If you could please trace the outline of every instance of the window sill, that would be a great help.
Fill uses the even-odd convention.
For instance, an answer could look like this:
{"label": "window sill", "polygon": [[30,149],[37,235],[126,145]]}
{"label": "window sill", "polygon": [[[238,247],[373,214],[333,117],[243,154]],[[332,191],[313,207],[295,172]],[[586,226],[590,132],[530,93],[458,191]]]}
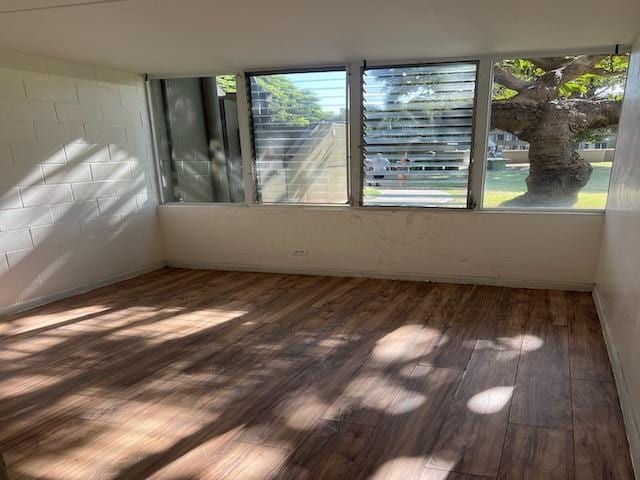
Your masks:
{"label": "window sill", "polygon": [[537,215],[576,215],[605,216],[605,210],[596,210],[578,209],[574,210],[554,209],[485,209],[479,208],[473,209],[450,207],[420,207],[372,206],[358,206],[327,204],[262,204],[228,203],[182,202],[168,202],[160,205],[160,208],[184,208],[195,207],[218,208],[242,208],[266,210],[272,209],[276,210],[287,209],[292,209],[312,211],[316,210],[325,211],[353,211],[362,212],[366,211],[377,212],[396,212],[440,214],[459,212],[470,214],[514,214]]}

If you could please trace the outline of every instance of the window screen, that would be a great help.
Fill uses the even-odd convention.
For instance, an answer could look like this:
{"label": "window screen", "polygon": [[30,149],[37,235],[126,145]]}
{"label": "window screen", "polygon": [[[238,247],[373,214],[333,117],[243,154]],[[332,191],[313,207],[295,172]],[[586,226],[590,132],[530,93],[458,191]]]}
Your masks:
{"label": "window screen", "polygon": [[235,79],[234,75],[224,75],[216,77],[160,79],[150,81],[150,95],[154,116],[154,131],[164,200],[168,202],[243,202],[244,198]]}
{"label": "window screen", "polygon": [[477,68],[475,63],[445,63],[429,65],[366,69],[363,74],[363,141],[364,145],[363,186],[363,204],[369,206],[467,207],[469,175]]}
{"label": "window screen", "polygon": [[263,203],[296,203],[343,204],[347,202],[347,104],[346,71],[332,71],[254,75],[249,76],[252,117],[252,128],[255,156],[257,198]]}

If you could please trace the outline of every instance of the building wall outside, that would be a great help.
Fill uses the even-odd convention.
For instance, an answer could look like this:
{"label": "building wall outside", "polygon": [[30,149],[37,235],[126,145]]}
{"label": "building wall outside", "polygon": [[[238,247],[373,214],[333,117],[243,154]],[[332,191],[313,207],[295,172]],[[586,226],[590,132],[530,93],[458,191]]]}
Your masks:
{"label": "building wall outside", "polygon": [[[291,144],[280,147],[283,159],[291,158],[293,162],[282,161],[267,165],[261,164],[258,171],[261,178],[261,200],[266,203],[276,203],[290,201],[302,203],[323,203],[346,204],[348,199],[347,194],[347,158],[346,127],[344,123],[335,122],[317,124],[310,127],[301,135],[299,141],[291,140]],[[283,145],[282,134],[280,130],[274,134],[274,144]],[[304,163],[299,162],[300,154],[304,155]]]}

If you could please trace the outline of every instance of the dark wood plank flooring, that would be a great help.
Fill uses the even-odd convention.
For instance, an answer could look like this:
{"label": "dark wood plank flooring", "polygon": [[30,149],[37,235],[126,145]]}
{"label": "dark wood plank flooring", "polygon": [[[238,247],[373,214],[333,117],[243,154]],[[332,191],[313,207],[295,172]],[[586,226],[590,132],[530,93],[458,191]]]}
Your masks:
{"label": "dark wood plank flooring", "polygon": [[11,479],[305,479],[479,480],[484,479],[631,479],[633,475],[617,395],[597,316],[589,293],[361,279],[165,269],[0,320],[0,449]]}

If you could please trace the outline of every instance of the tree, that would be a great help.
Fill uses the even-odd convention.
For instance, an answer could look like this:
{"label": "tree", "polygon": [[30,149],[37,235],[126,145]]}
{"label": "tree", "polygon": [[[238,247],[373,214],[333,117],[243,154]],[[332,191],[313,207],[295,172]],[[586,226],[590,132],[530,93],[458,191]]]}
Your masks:
{"label": "tree", "polygon": [[217,86],[222,89],[225,93],[230,94],[236,93],[237,89],[236,88],[236,80],[235,75],[217,75],[216,80]]}
{"label": "tree", "polygon": [[526,180],[527,192],[507,202],[509,206],[570,206],[576,202],[578,193],[588,182],[593,168],[576,150],[577,142],[607,131],[619,124],[622,90],[628,64],[628,56],[588,55],[544,58],[514,59],[498,62],[494,68],[494,100],[492,106],[492,127],[511,133],[529,143],[530,172]]}
{"label": "tree", "polygon": [[327,120],[331,114],[322,110],[318,97],[313,91],[299,88],[290,80],[281,75],[254,76],[257,85],[262,89],[270,94],[269,103],[269,107],[272,117],[272,122],[293,126],[306,127],[313,123]]}
{"label": "tree", "polygon": [[[305,127],[315,122],[332,120],[337,118],[344,120],[340,113],[327,112],[322,109],[317,95],[311,90],[300,89],[290,80],[281,75],[255,76],[255,82],[261,89],[270,94],[269,105],[273,122],[294,126],[301,126]],[[235,75],[218,75],[216,79],[217,85],[226,93],[236,93]]]}

